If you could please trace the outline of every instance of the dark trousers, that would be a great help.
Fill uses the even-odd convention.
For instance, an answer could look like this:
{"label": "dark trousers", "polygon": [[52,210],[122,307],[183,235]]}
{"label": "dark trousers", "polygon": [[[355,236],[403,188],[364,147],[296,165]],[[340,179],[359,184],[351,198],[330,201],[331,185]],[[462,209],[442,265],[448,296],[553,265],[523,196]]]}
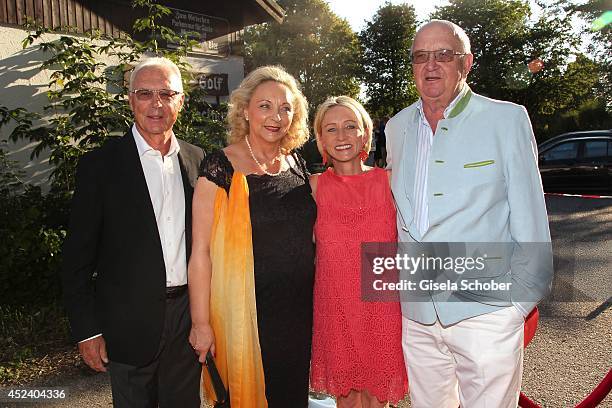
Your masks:
{"label": "dark trousers", "polygon": [[153,361],[142,367],[133,366],[111,361],[108,366],[110,374],[113,402],[115,408],[172,408],[176,407],[195,408],[200,408],[200,384],[201,366],[195,354],[188,341],[191,324],[187,292],[177,297],[166,300],[166,312],[164,326],[158,352]]}

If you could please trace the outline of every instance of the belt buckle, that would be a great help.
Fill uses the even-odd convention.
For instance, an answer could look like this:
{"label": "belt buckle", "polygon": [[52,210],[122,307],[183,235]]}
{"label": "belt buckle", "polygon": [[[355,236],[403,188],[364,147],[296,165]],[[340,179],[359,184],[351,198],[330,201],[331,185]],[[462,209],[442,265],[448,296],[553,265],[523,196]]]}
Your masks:
{"label": "belt buckle", "polygon": [[186,291],[187,287],[187,285],[182,285],[178,286],[166,287],[166,299],[172,299],[177,297],[181,295]]}

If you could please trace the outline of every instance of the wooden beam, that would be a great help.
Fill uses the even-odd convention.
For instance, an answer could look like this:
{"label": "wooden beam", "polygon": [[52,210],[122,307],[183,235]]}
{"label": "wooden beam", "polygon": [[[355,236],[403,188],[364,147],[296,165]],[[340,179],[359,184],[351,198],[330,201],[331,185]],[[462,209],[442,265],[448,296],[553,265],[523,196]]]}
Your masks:
{"label": "wooden beam", "polygon": [[67,10],[67,0],[61,0],[59,1],[60,15],[60,24],[62,27],[66,27],[69,25],[68,21]]}
{"label": "wooden beam", "polygon": [[[108,37],[112,37],[113,35],[113,27],[111,21],[108,19],[106,19],[105,22],[105,33]],[[111,16],[113,15],[111,14],[110,14]]]}
{"label": "wooden beam", "polygon": [[16,0],[7,0],[7,19],[9,24],[16,24],[17,22]]}
{"label": "wooden beam", "polygon": [[60,13],[60,1],[58,0],[52,0],[51,6],[52,20],[52,26],[51,28],[55,29],[60,27],[61,26]]}
{"label": "wooden beam", "polygon": [[43,0],[43,23],[45,27],[51,28],[53,24],[52,15],[52,1],[50,0]]}
{"label": "wooden beam", "polygon": [[73,28],[77,27],[76,26],[75,5],[75,1],[71,0],[67,0],[67,15],[68,25]]}
{"label": "wooden beam", "polygon": [[274,18],[277,22],[282,23],[284,16],[284,11],[280,5],[274,0],[255,0],[270,16]]}
{"label": "wooden beam", "polygon": [[7,6],[7,0],[0,0],[0,22],[4,23],[8,23]]}
{"label": "wooden beam", "polygon": [[18,25],[23,25],[25,22],[25,15],[26,11],[25,6],[25,1],[23,0],[16,0],[15,3],[17,22]]}
{"label": "wooden beam", "polygon": [[26,0],[25,3],[25,9],[24,13],[28,20],[29,19],[34,20],[35,16],[34,4],[34,0]]}
{"label": "wooden beam", "polygon": [[43,0],[35,0],[34,5],[34,12],[36,23],[41,25],[45,24],[44,23]]}
{"label": "wooden beam", "polygon": [[83,25],[84,16],[83,15],[84,10],[80,2],[79,1],[75,1],[75,15],[77,31],[80,33],[84,32]]}
{"label": "wooden beam", "polygon": [[91,13],[89,8],[87,2],[83,2],[82,6],[83,22],[83,33],[88,32],[91,28]]}

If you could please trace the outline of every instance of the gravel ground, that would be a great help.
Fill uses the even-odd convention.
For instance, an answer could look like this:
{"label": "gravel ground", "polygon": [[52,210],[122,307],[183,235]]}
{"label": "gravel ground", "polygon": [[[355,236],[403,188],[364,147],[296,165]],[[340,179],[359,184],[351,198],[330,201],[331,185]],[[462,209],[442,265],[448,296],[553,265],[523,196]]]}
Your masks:
{"label": "gravel ground", "polygon": [[[523,393],[544,407],[573,407],[583,400],[602,379],[612,366],[612,311],[608,310],[593,320],[586,320],[586,316],[600,304],[598,303],[550,303],[542,306],[542,322],[532,343],[526,348],[523,381]],[[610,394],[601,406],[612,407],[612,398]]]}
{"label": "gravel ground", "polygon": [[[540,323],[536,336],[525,352],[523,383],[523,393],[543,407],[574,407],[597,385],[612,366],[612,310],[601,307],[612,296],[612,200],[578,199],[562,197],[546,197],[555,253],[555,279],[551,296],[540,307]],[[40,380],[39,385],[63,387],[69,389],[69,398],[62,402],[44,404],[45,407],[112,407],[108,377],[104,374],[94,374],[84,369],[72,370],[68,375],[60,375]],[[608,396],[599,407],[612,407],[612,396]],[[398,406],[405,408],[411,407],[407,399]],[[0,408],[16,406],[0,402]]]}
{"label": "gravel ground", "polygon": [[[523,392],[533,400],[544,407],[573,407],[585,398],[612,367],[612,310],[603,308],[605,302],[609,302],[612,295],[612,199],[587,199],[564,197],[548,197],[547,202],[551,232],[555,254],[555,276],[552,295],[540,306],[541,323],[533,342],[526,348],[523,381]],[[612,396],[608,395],[600,407],[612,407]]]}

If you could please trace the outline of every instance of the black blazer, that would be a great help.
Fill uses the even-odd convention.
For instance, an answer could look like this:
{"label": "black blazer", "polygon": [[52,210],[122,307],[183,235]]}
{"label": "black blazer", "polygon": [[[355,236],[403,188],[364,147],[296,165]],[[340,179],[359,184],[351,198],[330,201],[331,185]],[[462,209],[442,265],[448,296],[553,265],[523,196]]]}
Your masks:
{"label": "black blazer", "polygon": [[[123,137],[108,142],[82,157],[77,168],[75,189],[68,235],[64,244],[62,275],[65,304],[74,340],[79,341],[100,333],[104,336],[109,357],[113,361],[133,365],[143,365],[151,361],[158,350],[164,320],[166,277],[162,249],[153,208],[134,138],[131,131]],[[186,256],[188,261],[191,249],[191,216],[193,189],[198,176],[198,168],[204,154],[200,148],[179,140],[179,159],[185,194]]]}

